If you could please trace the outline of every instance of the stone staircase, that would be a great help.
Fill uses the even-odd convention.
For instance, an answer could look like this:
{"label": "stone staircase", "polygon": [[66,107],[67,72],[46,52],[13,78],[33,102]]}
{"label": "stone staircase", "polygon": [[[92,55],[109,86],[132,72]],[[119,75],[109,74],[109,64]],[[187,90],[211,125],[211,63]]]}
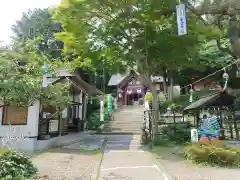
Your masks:
{"label": "stone staircase", "polygon": [[103,129],[102,132],[102,133],[113,134],[141,134],[142,130],[144,113],[144,107],[142,106],[125,106],[127,107],[122,107],[119,109],[118,109],[113,113],[112,120],[105,124]]}

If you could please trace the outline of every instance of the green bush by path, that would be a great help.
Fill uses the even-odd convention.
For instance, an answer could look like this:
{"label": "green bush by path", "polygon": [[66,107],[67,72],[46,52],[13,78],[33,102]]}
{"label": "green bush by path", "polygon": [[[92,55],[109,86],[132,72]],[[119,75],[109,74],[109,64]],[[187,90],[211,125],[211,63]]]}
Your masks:
{"label": "green bush by path", "polygon": [[215,166],[234,167],[240,167],[240,152],[238,149],[227,147],[218,142],[208,142],[206,143],[196,143],[190,144],[185,147],[184,154],[185,158],[199,164],[202,163]]}
{"label": "green bush by path", "polygon": [[4,153],[4,154],[0,156],[0,174],[1,180],[25,180],[30,178],[36,174],[38,170],[37,169],[33,164],[28,156],[27,156],[22,153],[17,152],[13,150],[11,150]]}
{"label": "green bush by path", "polygon": [[176,123],[175,125],[173,124],[169,124],[162,127],[161,128],[161,134],[157,135],[156,136],[154,140],[154,145],[164,145],[170,143],[175,143],[179,144],[187,142],[189,142],[191,138],[191,125],[187,122],[183,123]]}
{"label": "green bush by path", "polygon": [[89,130],[98,130],[99,127],[103,124],[107,122],[108,122],[109,118],[109,113],[108,115],[107,109],[105,109],[104,114],[104,122],[101,122],[100,119],[100,110],[98,110],[100,109],[96,110],[90,114],[87,121],[87,125]]}

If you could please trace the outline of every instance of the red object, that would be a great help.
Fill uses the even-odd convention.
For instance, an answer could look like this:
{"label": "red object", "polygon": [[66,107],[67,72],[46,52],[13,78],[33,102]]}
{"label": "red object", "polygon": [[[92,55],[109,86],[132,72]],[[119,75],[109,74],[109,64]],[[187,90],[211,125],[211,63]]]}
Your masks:
{"label": "red object", "polygon": [[219,137],[201,137],[200,140],[200,142],[204,142],[215,141],[219,141]]}

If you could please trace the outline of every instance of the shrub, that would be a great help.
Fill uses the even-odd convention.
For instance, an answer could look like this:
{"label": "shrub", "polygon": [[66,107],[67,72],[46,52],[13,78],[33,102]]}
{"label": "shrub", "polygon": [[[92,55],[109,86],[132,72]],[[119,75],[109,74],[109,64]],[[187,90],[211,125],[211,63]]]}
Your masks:
{"label": "shrub", "polygon": [[107,111],[105,108],[104,115],[104,122],[101,122],[100,119],[100,110],[98,110],[100,109],[96,110],[90,114],[89,118],[88,116],[87,125],[89,130],[98,130],[98,129],[102,124],[107,122],[109,120],[109,116]]}
{"label": "shrub", "polygon": [[240,152],[236,149],[224,146],[219,142],[210,142],[206,143],[194,143],[186,146],[184,153],[186,159],[188,159],[196,163],[203,163],[211,165],[226,166],[233,166],[240,167]]}
{"label": "shrub", "polygon": [[155,136],[155,137],[153,141],[153,144],[157,146],[164,145],[168,145],[170,142],[169,137],[167,135],[163,134],[162,135],[158,134],[156,135]]}
{"label": "shrub", "polygon": [[191,137],[191,126],[187,121],[186,123],[182,123],[170,124],[164,127],[162,127],[162,133],[164,136],[164,138],[161,138],[165,141],[166,140],[171,141],[177,143],[183,143],[187,141],[190,141]]}
{"label": "shrub", "polygon": [[12,150],[5,153],[1,156],[0,157],[0,177],[5,180],[20,180],[30,178],[37,173],[37,168],[34,166],[29,157],[21,153]]}

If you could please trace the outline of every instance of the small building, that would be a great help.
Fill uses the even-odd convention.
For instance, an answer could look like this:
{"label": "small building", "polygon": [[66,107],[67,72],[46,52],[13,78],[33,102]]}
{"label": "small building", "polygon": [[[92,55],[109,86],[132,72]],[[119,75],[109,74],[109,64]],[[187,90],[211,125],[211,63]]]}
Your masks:
{"label": "small building", "polygon": [[61,138],[74,133],[80,132],[85,130],[87,121],[86,117],[87,109],[88,97],[95,95],[102,94],[102,92],[86,82],[82,80],[78,73],[69,74],[66,70],[62,70],[57,74],[57,78],[53,79],[49,79],[49,83],[61,83],[68,80],[70,86],[69,91],[69,96],[73,98],[71,104],[63,110],[63,112],[58,114],[55,107],[43,107],[39,100],[36,101],[29,106],[15,107],[17,106],[4,106],[0,108],[0,124],[1,122],[0,130],[1,144],[2,146],[6,145],[14,148],[21,151],[29,151],[40,150],[56,146]]}
{"label": "small building", "polygon": [[[118,104],[125,105],[141,104],[141,101],[148,90],[148,87],[141,83],[139,75],[134,71],[133,70],[123,75],[122,74],[118,74],[112,75],[107,85],[114,88],[116,92],[116,96]],[[159,93],[164,91],[164,81],[162,76],[153,76],[155,77],[151,77],[152,82],[155,84],[157,92]],[[180,87],[179,89],[177,85],[173,87],[174,91],[174,96],[176,95],[180,95]]]}

